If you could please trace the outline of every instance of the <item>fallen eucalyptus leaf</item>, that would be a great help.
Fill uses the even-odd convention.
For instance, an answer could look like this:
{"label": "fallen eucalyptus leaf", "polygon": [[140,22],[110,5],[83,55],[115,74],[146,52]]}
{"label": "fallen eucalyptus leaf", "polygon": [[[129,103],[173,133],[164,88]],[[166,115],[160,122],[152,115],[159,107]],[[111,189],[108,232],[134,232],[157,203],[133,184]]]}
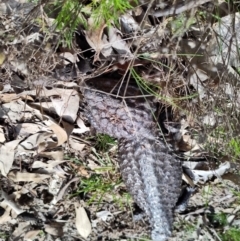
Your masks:
{"label": "fallen eucalyptus leaf", "polygon": [[0,152],[0,171],[2,174],[2,175],[6,177],[12,166],[14,160],[15,152],[16,151],[14,151],[20,141],[21,140],[16,140],[9,142],[2,146],[1,145]]}
{"label": "fallen eucalyptus leaf", "polygon": [[15,182],[34,182],[38,183],[44,180],[45,179],[50,178],[50,175],[45,174],[31,173],[24,173],[16,171],[13,171],[8,174],[8,178]]}
{"label": "fallen eucalyptus leaf", "polygon": [[76,227],[79,233],[83,238],[87,238],[91,232],[91,224],[86,212],[84,208],[79,206],[75,203],[76,219]]}

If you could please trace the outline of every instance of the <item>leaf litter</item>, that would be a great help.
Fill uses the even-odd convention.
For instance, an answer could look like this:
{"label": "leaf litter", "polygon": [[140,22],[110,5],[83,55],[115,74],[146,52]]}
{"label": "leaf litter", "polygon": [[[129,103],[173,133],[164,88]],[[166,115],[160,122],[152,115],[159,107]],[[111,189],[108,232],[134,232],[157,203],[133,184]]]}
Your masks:
{"label": "leaf litter", "polygon": [[[123,21],[125,30],[121,32],[115,25],[108,27],[103,21],[98,28],[94,29],[92,19],[89,17],[90,29],[82,31],[90,51],[84,56],[89,49],[76,47],[80,54],[72,54],[73,49],[62,49],[60,55],[48,47],[53,45],[53,38],[45,33],[20,33],[18,37],[3,39],[2,43],[4,47],[0,49],[1,86],[0,127],[0,168],[1,178],[0,219],[1,227],[0,232],[6,233],[8,240],[36,240],[84,240],[96,240],[100,237],[104,240],[115,240],[142,237],[146,237],[149,233],[148,223],[144,218],[139,222],[132,221],[132,199],[124,199],[123,195],[126,191],[124,185],[117,180],[121,176],[117,172],[116,150],[108,153],[111,157],[110,163],[107,157],[94,151],[92,138],[94,134],[81,113],[84,104],[79,89],[80,82],[114,70],[124,71],[131,67],[131,61],[135,59],[135,67],[140,69],[139,73],[149,78],[149,82],[155,83],[160,81],[155,77],[164,72],[164,64],[157,64],[156,59],[166,54],[166,46],[160,46],[167,38],[167,21],[156,27],[150,25],[146,19],[142,26],[136,21]],[[239,198],[230,190],[238,190],[238,186],[231,180],[225,180],[223,175],[234,170],[231,160],[215,167],[209,165],[198,167],[205,162],[199,159],[194,167],[192,160],[183,164],[190,169],[191,178],[183,179],[187,184],[199,187],[190,201],[188,214],[176,215],[177,221],[172,240],[186,240],[191,237],[197,240],[221,240],[212,225],[213,217],[223,212],[227,217],[226,230],[233,225],[239,226],[238,204]],[[184,73],[187,81],[182,81],[182,75],[168,70],[169,74],[161,79],[161,95],[174,96],[180,92],[178,86],[195,90],[198,95],[190,104],[196,107],[199,99],[201,105],[207,97],[212,102],[207,89],[216,87],[216,83],[211,82],[212,73],[226,77],[216,61],[218,57],[214,51],[210,67],[198,64],[199,59],[190,55],[204,54],[203,48],[197,51],[189,48],[192,42],[182,39],[179,45],[183,45],[181,51],[188,54],[185,63],[190,62],[191,66],[186,65],[181,71],[188,68],[188,74]],[[176,148],[184,153],[184,157],[191,159],[203,157],[204,145],[191,133],[198,128],[197,121],[189,116],[180,115],[181,125],[180,129],[165,125],[175,139],[177,131],[181,133],[181,139]],[[20,5],[14,0],[10,2],[11,9],[3,1],[0,5],[1,31],[16,31],[17,23],[11,20],[12,9],[22,18],[21,14],[26,14],[35,4],[22,1]],[[101,174],[104,178],[99,181],[109,180],[117,185],[105,185],[107,195],[98,194],[96,199],[89,204],[92,193],[79,192],[79,186],[85,181],[91,183],[91,178],[97,176],[96,181]],[[201,121],[208,126],[215,126],[220,114],[215,110],[209,110],[206,103],[206,113],[198,113]],[[222,98],[234,100],[233,85],[227,80],[222,86]],[[141,55],[154,56],[155,63],[148,61],[149,72],[144,68],[145,62],[136,58],[133,50],[137,45]],[[132,42],[127,39],[139,31],[143,25],[143,34]],[[180,64],[174,57],[168,65],[173,67],[184,65],[183,60]],[[193,223],[197,224],[191,233],[185,232],[183,228]],[[232,18],[223,17],[223,21],[226,25]],[[42,36],[46,37],[40,46],[39,41]],[[215,24],[213,30],[218,31],[219,25]],[[163,50],[161,54],[155,50],[159,48]],[[230,60],[234,63],[235,58],[230,55]],[[211,141],[218,138],[208,136]],[[25,6],[26,12],[22,11],[21,6]],[[170,84],[175,87],[171,89],[167,88]],[[170,80],[170,75],[174,76],[174,81]],[[223,53],[226,58],[226,47]],[[237,107],[237,103],[229,103]],[[83,68],[77,68],[81,63]],[[19,50],[18,45],[25,51]],[[102,66],[97,66],[98,61]],[[235,20],[239,18],[237,13]],[[236,87],[237,95],[239,91]]]}

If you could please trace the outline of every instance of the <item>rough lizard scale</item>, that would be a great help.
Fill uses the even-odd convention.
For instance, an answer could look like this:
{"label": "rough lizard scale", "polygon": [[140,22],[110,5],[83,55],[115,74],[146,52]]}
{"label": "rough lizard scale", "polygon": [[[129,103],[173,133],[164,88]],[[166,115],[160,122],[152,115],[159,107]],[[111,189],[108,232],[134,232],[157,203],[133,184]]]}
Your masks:
{"label": "rough lizard scale", "polygon": [[121,174],[127,188],[135,201],[142,210],[144,210],[148,217],[152,228],[152,239],[155,241],[164,241],[171,235],[173,219],[173,211],[181,191],[181,181],[182,169],[180,161],[175,158],[169,151],[165,143],[157,138],[160,134],[153,117],[153,106],[149,105],[146,101],[142,102],[140,101],[133,107],[127,106],[123,99],[119,98],[114,98],[91,88],[84,90],[84,95],[87,105],[85,111],[91,125],[95,128],[98,133],[104,133],[116,138],[119,140],[119,163]]}

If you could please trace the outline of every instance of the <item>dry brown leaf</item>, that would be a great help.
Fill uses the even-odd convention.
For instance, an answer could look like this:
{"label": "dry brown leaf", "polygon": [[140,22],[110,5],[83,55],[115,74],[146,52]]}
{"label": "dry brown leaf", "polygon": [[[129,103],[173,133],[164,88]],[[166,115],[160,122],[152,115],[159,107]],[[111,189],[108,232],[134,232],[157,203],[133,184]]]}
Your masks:
{"label": "dry brown leaf", "polygon": [[15,153],[15,149],[20,141],[21,140],[15,140],[10,142],[9,142],[2,146],[1,145],[0,152],[0,171],[2,174],[2,175],[6,177],[12,166],[14,159]]}
{"label": "dry brown leaf", "polygon": [[42,169],[42,170],[38,172],[42,172],[43,169],[44,171],[44,173],[47,174],[54,174],[54,175],[59,177],[65,179],[67,175],[70,175],[62,169],[60,165],[61,164],[65,162],[67,162],[67,160],[63,161],[55,161],[51,160],[46,163],[41,161],[34,161],[34,162],[32,166],[33,169]]}
{"label": "dry brown leaf", "polygon": [[10,221],[11,221],[12,217],[10,216],[11,208],[5,203],[1,203],[0,207],[1,207],[5,210],[2,216],[0,216],[0,224],[4,224]]}
{"label": "dry brown leaf", "polygon": [[88,165],[87,166],[92,170],[96,172],[97,172],[98,169],[100,169],[100,165],[98,164],[94,161],[89,158],[87,160]]}
{"label": "dry brown leaf", "polygon": [[84,149],[85,145],[85,144],[80,143],[72,138],[73,137],[70,137],[69,142],[69,144],[71,148],[80,152]]}
{"label": "dry brown leaf", "polygon": [[66,88],[71,88],[76,87],[79,85],[77,83],[73,82],[58,81],[56,81],[56,86],[62,86]]}
{"label": "dry brown leaf", "polygon": [[[38,151],[39,153],[44,150],[50,146],[48,139],[48,138],[52,136],[52,133],[45,132],[41,132],[32,135],[27,138],[22,142],[19,145],[17,149],[20,151],[24,151],[24,150],[32,152],[36,151],[38,147]],[[55,145],[56,147],[56,143],[54,143]]]}
{"label": "dry brown leaf", "polygon": [[71,162],[69,162],[69,163],[80,176],[89,178],[90,176],[90,175],[87,170],[86,170],[84,166],[80,165],[82,166],[79,166]]}
{"label": "dry brown leaf", "polygon": [[77,124],[79,128],[74,128],[72,132],[76,134],[80,134],[84,133],[91,130],[90,129],[88,126],[87,128],[83,121],[79,116],[77,119]]}
{"label": "dry brown leaf", "polygon": [[225,162],[220,165],[219,168],[212,170],[192,170],[192,172],[194,176],[194,184],[202,183],[200,184],[202,184],[212,179],[213,175],[214,176],[218,178],[219,178],[224,174],[230,171],[231,166],[229,162]]}
{"label": "dry brown leaf", "polygon": [[34,161],[34,163],[32,165],[33,170],[34,168],[38,169],[39,168],[48,169],[52,169],[56,166],[65,162],[67,161],[48,161],[47,163],[40,161]]}
{"label": "dry brown leaf", "polygon": [[17,72],[21,73],[22,74],[27,76],[29,75],[29,71],[27,63],[28,62],[23,59],[20,59],[17,58],[13,59],[11,62],[10,60],[11,66],[12,66],[14,71]]}
{"label": "dry brown leaf", "polygon": [[[3,84],[1,88],[2,90],[1,89],[3,95],[3,93],[10,93],[12,90],[12,88],[10,84],[4,84],[4,86]],[[2,88],[3,86],[3,90]]]}
{"label": "dry brown leaf", "polygon": [[[33,116],[37,116],[40,120],[43,118],[43,115],[38,111],[34,109],[29,106],[24,102],[22,100],[18,99],[19,100],[14,100],[9,103],[6,103],[1,106],[0,107],[0,116],[1,114],[2,118],[6,118],[10,119],[10,121],[14,123],[18,122],[22,122],[23,120],[27,121],[28,120],[32,120],[33,118]],[[7,112],[6,114],[6,110],[8,110]]]}
{"label": "dry brown leaf", "polygon": [[56,222],[51,222],[49,223],[44,225],[44,228],[45,232],[46,232],[54,236],[62,236],[63,234],[63,226],[64,224]]}
{"label": "dry brown leaf", "polygon": [[45,111],[49,111],[53,114],[57,114],[55,110],[51,101],[48,101],[44,102],[32,102],[27,104],[32,108],[35,108],[33,109],[43,112],[43,111],[47,112]]}
{"label": "dry brown leaf", "polygon": [[206,95],[206,92],[207,90],[202,83],[208,79],[209,78],[207,74],[203,70],[199,69],[197,69],[191,72],[194,72],[190,74],[190,71],[188,75],[188,80],[191,85],[198,91],[198,95],[201,101]]}
{"label": "dry brown leaf", "polygon": [[187,145],[193,148],[193,147],[197,145],[197,144],[196,140],[192,139],[190,135],[188,134],[182,136],[183,140],[186,144]]}
{"label": "dry brown leaf", "polygon": [[19,94],[19,96],[24,96],[28,95],[36,97],[43,97],[47,98],[45,97],[57,96],[61,97],[62,94],[67,93],[71,94],[72,90],[71,89],[67,89],[57,88],[48,89],[43,86],[39,91],[33,90],[29,91],[25,91]]}
{"label": "dry brown leaf", "polygon": [[[104,211],[100,211],[96,213],[96,217],[101,220],[105,222],[107,222],[109,220],[114,218],[113,212],[112,214],[111,212],[107,210],[102,210]],[[120,211],[117,213],[121,213],[121,211]]]}
{"label": "dry brown leaf", "polygon": [[79,177],[76,177],[71,180],[65,185],[61,188],[57,195],[56,197],[55,195],[53,202],[52,200],[52,204],[53,204],[55,205],[58,201],[62,199],[67,190],[67,189],[72,182],[79,182]]}
{"label": "dry brown leaf", "polygon": [[45,179],[50,178],[50,175],[45,174],[31,173],[24,173],[16,171],[13,171],[8,174],[8,178],[15,182],[22,182],[20,181],[27,182],[34,182],[38,183],[44,180]]}
{"label": "dry brown leaf", "polygon": [[27,95],[21,95],[21,99],[29,101],[34,101],[34,100],[31,96]]}
{"label": "dry brown leaf", "polygon": [[66,179],[66,176],[70,175],[70,173],[65,172],[60,165],[54,166],[56,167],[51,167],[51,165],[48,166],[50,167],[45,169],[47,173],[50,173],[55,175],[59,177],[59,178]]}
{"label": "dry brown leaf", "polygon": [[13,233],[11,235],[13,238],[13,240],[20,239],[18,238],[23,237],[24,234],[29,230],[30,224],[27,222],[20,222],[17,226]]}
{"label": "dry brown leaf", "polygon": [[[59,55],[64,59],[64,61],[64,65],[68,65],[70,60],[71,63],[76,63],[78,60],[77,54],[75,54],[73,55],[72,53],[68,52],[64,52]],[[66,58],[68,61],[65,60]]]}
{"label": "dry brown leaf", "polygon": [[19,98],[17,95],[18,94],[12,93],[3,93],[5,94],[0,94],[0,99],[1,103],[8,103]]}
{"label": "dry brown leaf", "polygon": [[35,240],[36,236],[42,231],[40,230],[32,230],[28,231],[24,236],[24,239],[31,240]]}
{"label": "dry brown leaf", "polygon": [[180,151],[185,151],[183,152],[190,151],[191,150],[193,146],[189,145],[189,143],[184,141],[184,138],[182,138],[177,144],[178,147]]}
{"label": "dry brown leaf", "polygon": [[8,206],[18,215],[24,212],[24,210],[19,207],[17,203],[13,200],[11,196],[8,195],[5,191],[1,190],[0,194],[1,194],[0,198],[2,199],[2,198],[4,199],[2,203],[4,203]]}
{"label": "dry brown leaf", "polygon": [[53,151],[49,152],[42,152],[38,155],[45,157],[46,157],[53,160],[58,161],[62,161],[63,159],[63,151]]}
{"label": "dry brown leaf", "polygon": [[28,102],[26,105],[27,110],[30,111],[31,111],[32,117],[35,116],[40,120],[44,120],[49,118],[42,113],[42,109],[40,109],[40,110],[34,107],[34,105],[32,108],[31,104],[34,102]]}
{"label": "dry brown leaf", "polygon": [[196,186],[195,185],[191,178],[187,175],[184,173],[183,172],[182,179],[183,180],[192,187]]}
{"label": "dry brown leaf", "polygon": [[96,53],[94,58],[94,62],[99,60],[99,55],[105,44],[104,43],[102,40],[103,31],[106,26],[105,22],[100,23],[98,27],[96,29],[95,24],[93,18],[89,18],[88,21],[89,30],[85,32],[86,34],[86,39],[89,45],[94,49]]}
{"label": "dry brown leaf", "polygon": [[113,48],[120,54],[126,54],[133,57],[133,56],[126,42],[122,39],[121,32],[117,29],[111,26],[108,30],[109,44]]}
{"label": "dry brown leaf", "polygon": [[[15,100],[16,101],[10,101],[10,103],[6,103],[1,106],[0,109],[1,117],[4,118],[9,118],[13,123],[18,121],[19,119],[20,121],[21,111],[23,114],[23,107],[22,103],[20,103]],[[8,110],[7,112],[6,114],[6,110]]]}
{"label": "dry brown leaf", "polygon": [[105,23],[100,24],[98,28],[93,27],[94,25],[92,18],[90,18],[89,21],[90,30],[86,31],[86,39],[91,47],[96,51],[95,58],[94,56],[94,61],[95,61],[99,60],[99,56],[100,52],[106,58],[110,56],[115,51],[116,51],[121,55],[125,55],[133,57],[133,56],[126,42],[122,39],[121,32],[117,29],[111,26],[108,27],[108,32],[107,34],[103,31],[105,27],[107,27]]}
{"label": "dry brown leaf", "polygon": [[4,52],[2,50],[0,53],[0,66],[3,64],[6,58],[6,56]]}
{"label": "dry brown leaf", "polygon": [[43,130],[44,129],[44,125],[41,123],[20,123],[22,124],[17,124],[15,128],[15,130],[17,137],[21,138],[22,137],[26,137],[35,133],[39,133],[38,132]]}
{"label": "dry brown leaf", "polygon": [[86,212],[84,208],[75,203],[76,219],[76,227],[79,233],[83,238],[87,238],[91,232],[91,224]]}
{"label": "dry brown leaf", "polygon": [[44,122],[54,133],[57,136],[58,142],[56,145],[57,146],[59,146],[66,142],[68,138],[66,131],[57,124],[50,120],[46,120],[48,121],[44,121]]}
{"label": "dry brown leaf", "polygon": [[39,154],[47,149],[51,149],[56,147],[57,145],[57,143],[50,138],[44,142],[42,142],[38,145],[37,152],[38,154],[39,152]]}
{"label": "dry brown leaf", "polygon": [[0,128],[0,143],[2,144],[6,141],[5,134],[4,133],[2,125]]}
{"label": "dry brown leaf", "polygon": [[77,113],[79,108],[79,103],[80,99],[78,94],[76,90],[70,90],[72,91],[67,90],[62,93],[60,98],[56,98],[52,97],[51,100],[55,109],[56,113],[65,120],[69,122],[70,123],[74,123],[77,117]]}

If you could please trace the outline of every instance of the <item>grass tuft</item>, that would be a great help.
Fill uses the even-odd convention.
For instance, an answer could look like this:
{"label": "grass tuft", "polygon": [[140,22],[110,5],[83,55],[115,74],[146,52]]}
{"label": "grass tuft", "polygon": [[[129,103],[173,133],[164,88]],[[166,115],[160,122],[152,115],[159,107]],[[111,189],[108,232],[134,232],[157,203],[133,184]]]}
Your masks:
{"label": "grass tuft", "polygon": [[235,228],[231,228],[229,229],[228,229],[225,233],[221,235],[222,241],[239,241],[240,239],[240,229]]}
{"label": "grass tuft", "polygon": [[95,148],[100,151],[106,152],[109,148],[115,144],[116,144],[115,139],[106,134],[97,134],[96,139],[97,137],[96,141]]}

